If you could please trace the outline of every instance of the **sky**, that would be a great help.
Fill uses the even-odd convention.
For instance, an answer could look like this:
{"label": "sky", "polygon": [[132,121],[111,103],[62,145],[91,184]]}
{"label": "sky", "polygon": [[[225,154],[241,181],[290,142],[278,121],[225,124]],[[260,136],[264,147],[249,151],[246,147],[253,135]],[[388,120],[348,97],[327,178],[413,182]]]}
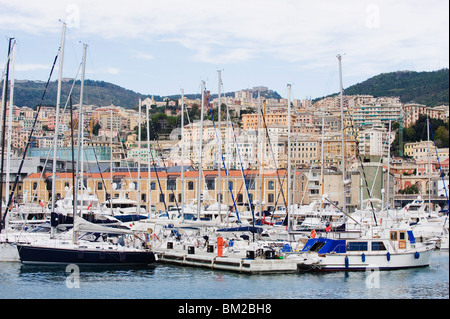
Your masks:
{"label": "sky", "polygon": [[[291,98],[298,99],[322,97],[339,91],[339,72],[337,54],[342,55],[343,89],[379,74],[404,70],[431,71],[449,67],[449,0],[318,0],[314,1],[286,0],[146,0],[97,0],[57,0],[0,0],[0,64],[3,71],[6,60],[9,38],[13,37],[17,44],[14,78],[20,80],[48,80],[51,66],[61,44],[62,20],[67,24],[65,39],[63,77],[74,78],[82,60],[83,44],[87,44],[86,78],[110,82],[139,93],[164,96],[180,94],[182,88],[186,94],[198,94],[201,90],[201,81],[205,81],[206,89],[215,95],[218,91],[218,75],[221,70],[222,93],[265,85],[287,99],[287,84],[292,85]],[[51,79],[56,81],[58,74],[58,65]]]}

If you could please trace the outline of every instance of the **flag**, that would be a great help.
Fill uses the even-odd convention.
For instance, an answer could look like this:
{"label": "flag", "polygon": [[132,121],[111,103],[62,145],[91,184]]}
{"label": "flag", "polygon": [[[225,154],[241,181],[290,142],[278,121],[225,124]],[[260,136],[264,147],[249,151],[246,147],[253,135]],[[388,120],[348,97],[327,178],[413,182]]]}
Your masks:
{"label": "flag", "polygon": [[45,205],[44,204],[41,200],[39,203],[42,208],[44,208]]}
{"label": "flag", "polygon": [[92,205],[91,202],[87,208],[88,211],[91,207]]}
{"label": "flag", "polygon": [[332,227],[331,222],[325,229],[327,233],[332,229]]}

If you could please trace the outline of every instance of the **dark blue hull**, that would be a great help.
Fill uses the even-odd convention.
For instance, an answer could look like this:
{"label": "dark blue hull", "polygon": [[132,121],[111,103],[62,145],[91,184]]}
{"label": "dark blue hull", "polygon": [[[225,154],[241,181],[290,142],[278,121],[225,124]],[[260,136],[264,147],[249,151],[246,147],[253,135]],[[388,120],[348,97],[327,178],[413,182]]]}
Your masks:
{"label": "dark blue hull", "polygon": [[156,260],[154,253],[151,251],[115,251],[79,249],[44,247],[24,245],[17,245],[18,250],[21,262],[24,264],[72,264],[95,265],[144,265],[154,263]]}

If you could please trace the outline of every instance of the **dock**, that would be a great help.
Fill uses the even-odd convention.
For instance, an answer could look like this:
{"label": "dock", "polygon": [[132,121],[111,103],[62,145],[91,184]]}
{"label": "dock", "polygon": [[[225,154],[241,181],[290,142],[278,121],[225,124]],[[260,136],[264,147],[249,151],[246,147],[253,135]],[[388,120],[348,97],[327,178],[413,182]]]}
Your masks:
{"label": "dock", "polygon": [[153,249],[158,256],[158,261],[173,264],[184,266],[207,268],[217,270],[224,270],[248,274],[273,274],[294,273],[298,271],[297,261],[279,258],[269,254],[259,254],[254,251],[246,251],[245,254],[241,251],[233,252],[225,252],[221,255],[212,245],[206,249],[198,249],[194,246],[188,246],[183,248],[165,248]]}

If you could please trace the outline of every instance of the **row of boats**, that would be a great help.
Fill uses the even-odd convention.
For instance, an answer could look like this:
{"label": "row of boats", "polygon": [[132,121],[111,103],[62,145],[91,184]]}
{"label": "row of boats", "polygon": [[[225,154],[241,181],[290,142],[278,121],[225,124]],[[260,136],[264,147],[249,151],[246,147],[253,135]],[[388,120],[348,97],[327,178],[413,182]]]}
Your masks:
{"label": "row of boats", "polygon": [[[73,217],[72,198],[67,191],[67,196],[58,202],[54,213],[48,213],[45,207],[36,208],[33,220],[29,220],[32,210],[19,207],[11,211],[7,225],[0,235],[0,261],[19,261],[25,264],[146,265],[158,262],[158,254],[165,248],[185,250],[192,246],[198,252],[211,251],[211,247],[220,247],[221,253],[245,259],[259,258],[270,259],[283,259],[290,262],[295,261],[299,269],[318,270],[365,270],[369,268],[392,269],[428,266],[434,249],[448,250],[448,212],[428,212],[424,200],[419,197],[400,210],[358,210],[351,214],[344,214],[331,206],[321,208],[320,203],[303,206],[292,206],[289,215],[282,211],[256,213],[254,217],[250,212],[236,213],[226,207],[215,205],[205,206],[200,215],[191,205],[156,214],[145,210],[125,197],[106,205],[99,205],[96,196],[83,191],[78,197],[79,216]],[[39,221],[35,217],[43,212],[44,216]]]}

